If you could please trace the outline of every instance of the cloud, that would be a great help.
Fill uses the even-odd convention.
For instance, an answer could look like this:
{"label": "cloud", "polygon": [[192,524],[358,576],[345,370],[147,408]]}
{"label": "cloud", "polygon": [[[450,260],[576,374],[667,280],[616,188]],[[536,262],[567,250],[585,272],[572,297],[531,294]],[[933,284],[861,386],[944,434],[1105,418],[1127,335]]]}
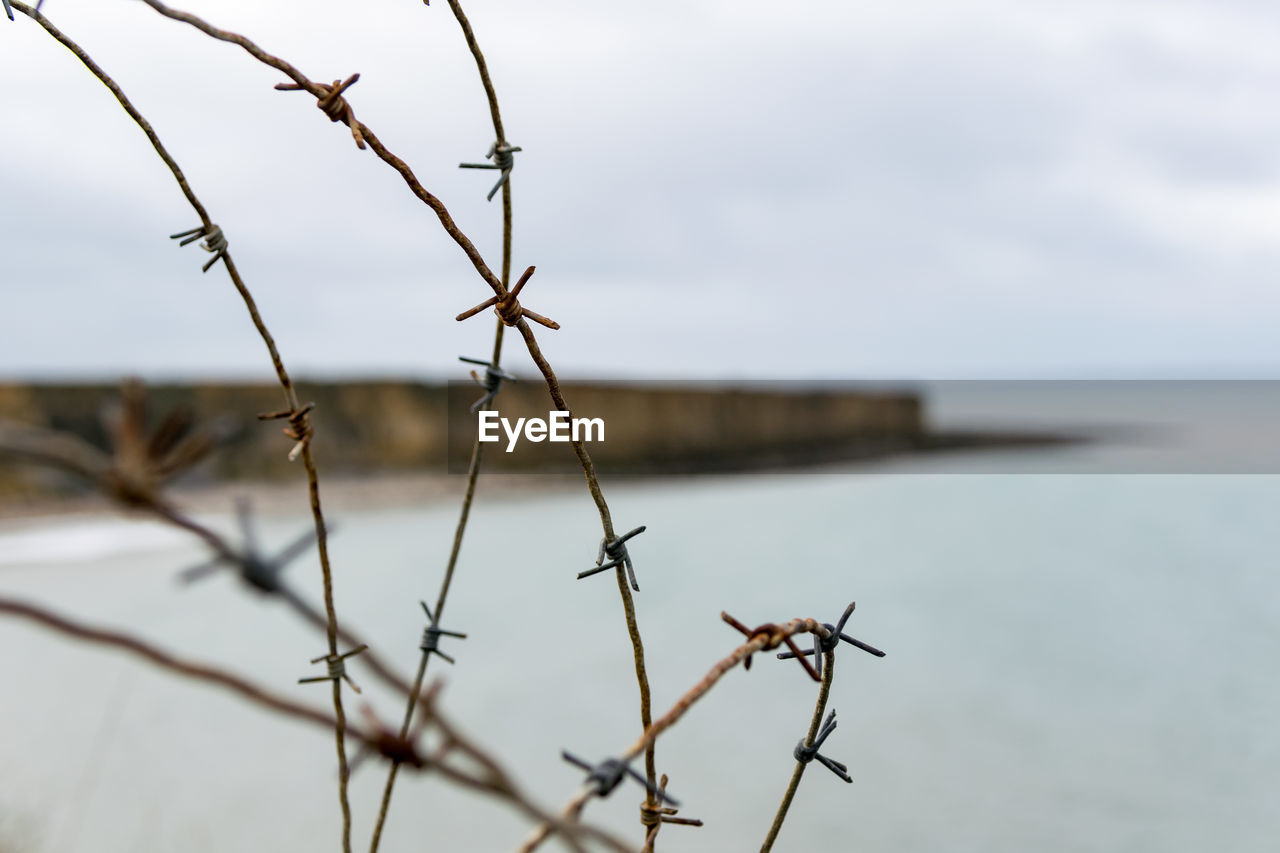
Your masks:
{"label": "cloud", "polygon": [[[469,13],[487,53],[517,154],[515,267],[538,264],[528,303],[563,322],[552,346],[569,372],[671,375],[948,375],[1191,368],[1276,369],[1274,278],[1280,267],[1280,115],[1270,107],[1280,79],[1280,31],[1265,4],[1195,2],[1034,4],[998,2],[867,4],[690,1],[677,8],[557,1],[539,4],[479,5]],[[45,10],[117,77],[170,146],[221,226],[296,370],[352,373],[449,371],[457,351],[482,351],[488,323],[454,324],[452,315],[486,295],[471,266],[397,176],[316,111],[307,95],[272,91],[279,73],[138,5],[65,0]],[[249,369],[262,358],[233,307],[185,311],[155,294],[181,293],[202,307],[229,293],[217,270],[200,277],[198,249],[176,249],[165,236],[195,224],[170,176],[106,91],[29,20],[0,28],[0,65],[12,127],[0,167],[0,269],[7,309],[0,318],[0,371],[179,370],[208,374]],[[350,98],[358,116],[409,162],[495,267],[501,250],[497,205],[483,202],[493,174],[455,168],[481,157],[493,135],[475,70],[447,7],[405,4],[374,9],[318,0],[306,4],[200,3],[189,8],[278,52],[321,81],[361,72]],[[147,338],[170,340],[168,356],[139,346]],[[75,328],[74,344],[50,343]]]}

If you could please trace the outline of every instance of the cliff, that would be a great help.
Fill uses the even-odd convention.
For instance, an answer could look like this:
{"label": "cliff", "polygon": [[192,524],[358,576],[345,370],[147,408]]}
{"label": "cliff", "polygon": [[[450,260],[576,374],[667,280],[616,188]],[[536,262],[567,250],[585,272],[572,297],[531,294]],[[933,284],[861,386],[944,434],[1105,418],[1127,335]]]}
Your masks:
{"label": "cliff", "polygon": [[[621,384],[566,382],[562,387],[576,417],[601,418],[605,425],[605,440],[587,446],[602,474],[695,473],[819,463],[912,449],[930,444],[919,398],[913,393],[871,391],[836,385],[803,387],[781,383],[737,388],[705,383]],[[299,399],[316,402],[314,452],[323,472],[342,475],[465,471],[476,434],[476,417],[468,409],[484,390],[470,381],[433,385],[407,381],[299,382]],[[280,434],[282,421],[257,421],[256,414],[283,408],[283,394],[273,385],[208,383],[197,385],[158,385],[148,387],[152,416],[178,406],[189,406],[199,420],[224,418],[237,427],[220,453],[192,476],[198,481],[281,478],[295,473],[285,457],[291,443]],[[115,397],[115,386],[96,384],[0,384],[0,419],[71,432],[96,445],[107,446],[100,412]],[[577,463],[569,445],[522,441],[508,454],[505,440],[485,446],[485,471],[573,471]],[[63,475],[0,459],[0,495],[15,497],[62,492],[75,487]],[[498,399],[501,416],[513,422],[520,417],[547,418],[552,405],[546,387],[535,377],[505,384]]]}

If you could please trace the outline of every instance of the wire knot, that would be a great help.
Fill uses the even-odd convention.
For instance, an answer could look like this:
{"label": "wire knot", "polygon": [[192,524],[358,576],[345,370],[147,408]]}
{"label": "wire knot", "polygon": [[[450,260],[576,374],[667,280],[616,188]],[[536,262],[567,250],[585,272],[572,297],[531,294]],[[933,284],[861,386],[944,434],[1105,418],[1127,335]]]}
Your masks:
{"label": "wire knot", "polygon": [[455,663],[454,659],[447,654],[439,650],[440,636],[449,636],[464,639],[468,636],[464,633],[445,630],[438,627],[438,617],[433,615],[426,603],[419,601],[430,622],[423,632],[419,647],[425,655],[435,654],[441,657],[451,664]]}
{"label": "wire knot", "polygon": [[474,413],[491,402],[500,390],[504,380],[517,381],[515,376],[502,370],[495,363],[464,357],[459,357],[460,361],[483,366],[485,370],[483,380],[475,370],[470,371],[470,375],[475,382],[483,387],[486,393],[470,407],[470,411]]}
{"label": "wire knot", "polygon": [[833,708],[827,716],[817,737],[811,745],[806,745],[803,737],[798,743],[793,753],[795,760],[805,765],[816,759],[822,764],[847,783],[852,783],[852,779],[848,774],[846,765],[820,754],[819,750],[823,743],[836,727],[836,713]]}
{"label": "wire knot", "polygon": [[619,785],[624,777],[629,775],[641,784],[661,802],[665,802],[678,807],[678,802],[666,795],[665,790],[649,782],[646,778],[630,768],[628,762],[612,758],[608,758],[596,765],[592,765],[562,749],[562,759],[588,772],[585,784],[591,787],[594,793],[601,798],[605,797]]}
{"label": "wire knot", "polygon": [[499,189],[508,181],[510,173],[514,165],[514,152],[520,152],[522,148],[511,145],[504,141],[492,143],[485,157],[494,161],[487,164],[461,163],[459,168],[501,170],[500,178],[488,194],[487,199],[490,202]]}
{"label": "wire knot", "polygon": [[521,306],[516,298],[537,268],[530,265],[511,290],[502,296],[495,296],[457,315],[456,320],[461,321],[468,319],[488,307],[494,307],[495,313],[506,326],[517,326],[524,317],[556,331],[560,328],[559,324],[539,314]]}
{"label": "wire knot", "polygon": [[[773,623],[764,623],[754,628],[750,628],[722,610],[721,619],[747,637],[748,643],[760,641],[762,645],[756,650],[764,651],[773,650],[784,643],[793,651],[806,671],[815,681],[820,679],[819,675],[804,657],[804,654],[795,643],[790,629],[786,626]],[[750,670],[753,655],[756,649],[744,655],[743,662],[744,669]],[[817,625],[811,620],[804,620],[807,626]]]}
{"label": "wire knot", "polygon": [[[224,564],[232,566],[247,584],[265,594],[291,594],[285,586],[282,576],[287,564],[312,547],[318,537],[314,528],[302,534],[273,557],[266,557],[260,552],[250,504],[245,500],[238,500],[236,504],[237,517],[243,538],[243,544],[239,550],[227,550],[219,553],[211,560],[185,570],[178,575],[181,582],[190,583],[201,579],[215,571]],[[333,533],[334,527],[331,523],[328,527],[328,533]]]}
{"label": "wire knot", "polygon": [[780,659],[787,659],[797,656],[812,656],[815,660],[817,672],[821,674],[824,663],[824,653],[833,654],[839,642],[843,641],[878,657],[884,657],[886,653],[842,632],[855,609],[857,602],[851,602],[836,624],[822,623],[827,632],[825,636],[815,632],[813,649],[800,652],[783,652],[776,655]]}
{"label": "wire knot", "polygon": [[[358,149],[364,150],[366,146],[360,124],[356,119],[349,103],[342,97],[342,93],[357,81],[361,75],[354,73],[344,81],[334,80],[332,84],[316,84],[323,93],[317,100],[317,106],[333,122],[340,122],[348,125]],[[292,91],[305,90],[304,86],[294,83],[278,84],[273,88],[280,91]]]}
{"label": "wire knot", "polygon": [[665,796],[665,792],[669,777],[664,773],[660,779],[657,792],[658,798],[658,803],[651,803],[648,797],[640,803],[640,821],[652,833],[658,825],[665,823],[699,827],[703,825],[702,820],[681,818],[676,817],[678,809],[672,806],[664,806],[660,803]]}
{"label": "wire knot", "polygon": [[367,649],[367,645],[362,644],[356,648],[342,654],[332,653],[315,658],[310,661],[313,665],[317,663],[324,662],[326,666],[326,675],[298,679],[298,683],[312,683],[324,681],[333,681],[344,680],[357,694],[362,691],[346,673],[345,664],[345,659],[359,654]]}
{"label": "wire knot", "polygon": [[210,222],[209,227],[202,225],[186,231],[170,235],[170,239],[180,239],[179,246],[185,246],[203,238],[200,248],[215,255],[202,266],[202,273],[206,273],[217,261],[224,258],[228,250],[228,242],[219,226]]}
{"label": "wire knot", "polygon": [[[581,572],[577,575],[577,579],[582,579],[619,566],[624,566],[631,586],[635,591],[639,591],[632,561],[625,545],[626,541],[646,531],[646,526],[642,525],[621,536],[611,540],[602,539],[600,544],[595,568],[589,569]],[[609,561],[605,562],[605,556],[609,556]]]}
{"label": "wire knot", "polygon": [[295,461],[309,443],[313,435],[313,429],[309,421],[309,414],[315,407],[315,402],[309,402],[300,408],[283,410],[275,412],[261,413],[256,416],[260,420],[272,420],[287,419],[288,425],[282,431],[284,435],[296,442],[288,455],[289,462]]}

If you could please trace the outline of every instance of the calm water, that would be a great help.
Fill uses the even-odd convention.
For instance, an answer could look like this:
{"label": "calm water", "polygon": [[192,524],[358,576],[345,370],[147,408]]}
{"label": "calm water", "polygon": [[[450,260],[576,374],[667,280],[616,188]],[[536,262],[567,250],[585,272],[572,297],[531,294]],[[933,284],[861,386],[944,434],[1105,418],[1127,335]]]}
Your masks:
{"label": "calm water", "polygon": [[[881,660],[842,646],[832,700],[841,724],[823,751],[851,766],[852,786],[812,765],[778,850],[989,851],[1272,851],[1280,834],[1280,686],[1274,658],[1280,643],[1280,580],[1275,570],[1274,520],[1280,513],[1280,478],[1270,476],[953,473],[1065,467],[1097,450],[1078,449],[1037,457],[973,457],[903,462],[847,472],[605,485],[618,526],[649,525],[632,546],[642,589],[637,599],[657,708],[663,709],[739,639],[718,617],[722,608],[749,623],[809,615],[832,621],[850,599],[859,603],[848,632],[889,651]],[[241,705],[209,688],[173,680],[123,658],[0,620],[0,812],[6,832],[44,851],[335,849],[338,827],[331,737]],[[509,500],[482,488],[444,625],[472,635],[450,645],[460,665],[447,668],[446,708],[495,749],[547,806],[563,803],[581,778],[557,757],[562,747],[591,758],[617,752],[638,734],[635,687],[617,592],[609,576],[573,580],[594,558],[599,526],[584,490]],[[7,528],[0,538],[0,588],[103,623],[128,627],[186,654],[234,666],[283,691],[325,703],[325,687],[293,685],[323,642],[224,576],[179,592],[173,573],[201,556],[183,538],[143,523],[82,520]],[[807,724],[815,689],[794,663],[762,659],[749,672],[735,671],[660,744],[659,761],[687,815],[706,820],[705,829],[664,829],[664,851],[743,851],[757,848],[791,772],[791,750]],[[440,506],[342,514],[333,544],[338,600],[346,618],[409,671],[422,625],[417,599],[435,595],[457,508]],[[527,831],[508,811],[431,781],[402,776],[383,849],[510,850]],[[371,762],[353,782],[357,846],[364,846],[383,775]],[[638,786],[591,805],[588,815],[631,832]],[[280,516],[265,524],[268,541],[284,542],[306,526],[301,517]],[[318,600],[315,562],[302,560],[291,576]],[[385,719],[400,713],[385,695],[361,681]]]}

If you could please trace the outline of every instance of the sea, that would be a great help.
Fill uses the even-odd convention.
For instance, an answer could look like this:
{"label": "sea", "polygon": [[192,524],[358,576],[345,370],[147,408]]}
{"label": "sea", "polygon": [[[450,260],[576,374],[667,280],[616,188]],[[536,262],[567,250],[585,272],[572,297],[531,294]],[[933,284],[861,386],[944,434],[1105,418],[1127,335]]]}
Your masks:
{"label": "sea", "polygon": [[[812,763],[774,849],[921,853],[1272,852],[1280,839],[1280,576],[1276,564],[1280,487],[1280,398],[1273,383],[1029,386],[931,386],[929,415],[942,427],[1064,427],[1090,442],[1014,450],[920,455],[773,473],[603,482],[618,530],[647,525],[629,545],[640,587],[635,600],[658,715],[740,641],[720,612],[750,624],[808,616],[831,622],[856,601],[846,632],[887,652],[882,659],[842,644],[830,700],[838,724],[821,753],[848,766],[852,784]],[[0,630],[0,851],[340,850],[333,733],[248,705],[218,688],[177,678],[127,657],[5,617]],[[595,761],[617,754],[640,734],[637,688],[618,590],[609,574],[576,580],[595,561],[600,521],[580,484],[511,489],[482,479],[442,627],[468,634],[441,642],[457,665],[434,659],[427,678],[442,681],[441,709],[499,760],[539,804],[558,810],[584,780],[561,750]],[[207,556],[182,532],[105,512],[0,521],[0,595],[41,603],[86,622],[133,633],[185,657],[229,667],[289,697],[327,707],[328,687],[296,681],[318,673],[324,638],[229,575],[183,587],[176,574]],[[704,827],[665,826],[657,845],[666,852],[758,850],[794,767],[793,749],[809,723],[817,688],[796,663],[759,654],[750,670],[734,669],[658,743],[658,764],[684,817],[702,819]],[[331,541],[339,616],[409,675],[417,662],[423,599],[434,602],[459,509],[452,500],[344,508]],[[516,849],[530,823],[503,803],[428,775],[403,772],[394,795],[382,850],[500,851]],[[352,775],[353,847],[366,849],[386,769],[368,759]],[[638,843],[639,784],[629,781],[587,808],[585,817]],[[269,551],[308,528],[303,487],[295,504],[259,507],[259,537]],[[403,707],[353,661],[362,695],[347,694],[351,717],[397,721]],[[304,556],[287,575],[304,597],[320,602],[317,560]],[[231,507],[200,518],[235,536]]]}

